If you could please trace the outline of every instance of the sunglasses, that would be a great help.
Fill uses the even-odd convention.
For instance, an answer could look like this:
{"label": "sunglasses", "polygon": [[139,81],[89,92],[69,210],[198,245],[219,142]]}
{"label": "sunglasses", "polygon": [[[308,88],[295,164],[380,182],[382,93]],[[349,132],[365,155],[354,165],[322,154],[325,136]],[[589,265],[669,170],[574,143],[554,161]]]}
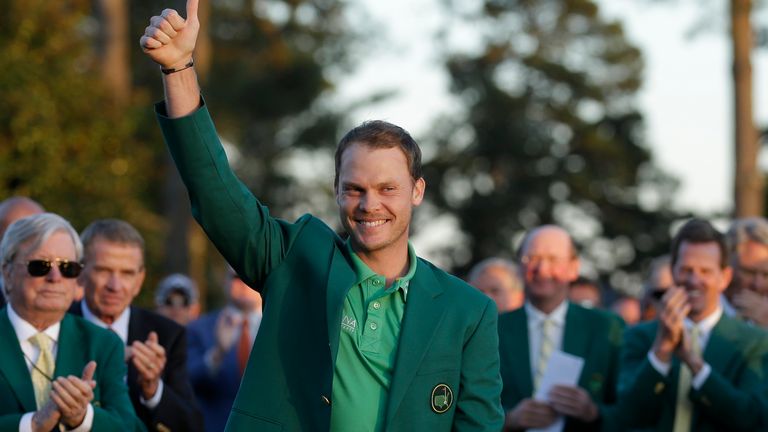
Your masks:
{"label": "sunglasses", "polygon": [[52,260],[31,260],[27,262],[27,270],[29,275],[33,277],[42,277],[48,275],[53,267],[54,263],[58,264],[59,271],[64,278],[75,278],[79,276],[83,268],[83,264],[79,262],[58,259]]}

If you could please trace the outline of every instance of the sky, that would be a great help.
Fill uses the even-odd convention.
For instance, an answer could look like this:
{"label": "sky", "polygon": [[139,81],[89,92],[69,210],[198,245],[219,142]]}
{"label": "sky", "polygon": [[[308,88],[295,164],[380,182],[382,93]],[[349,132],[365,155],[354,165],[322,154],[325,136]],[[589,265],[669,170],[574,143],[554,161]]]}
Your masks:
{"label": "sky", "polygon": [[[646,142],[657,165],[678,178],[681,182],[676,201],[677,209],[704,215],[711,212],[728,213],[732,207],[732,145],[731,56],[728,38],[726,0],[704,2],[714,9],[706,14],[699,0],[673,0],[660,4],[651,0],[598,0],[603,16],[621,21],[630,40],[642,50],[646,65],[644,84],[638,96],[639,106],[646,119]],[[447,80],[432,38],[440,23],[440,0],[365,0],[366,13],[377,22],[376,31],[381,34],[379,45],[357,68],[355,74],[341,83],[338,97],[349,100],[361,98],[373,90],[394,90],[397,95],[383,103],[368,106],[353,113],[355,123],[372,118],[384,119],[405,127],[417,138],[428,135],[433,119],[441,113],[454,111],[457,105],[447,93]],[[754,110],[756,123],[768,126],[768,52],[756,52],[753,58]],[[694,31],[703,22],[708,23],[704,30]],[[762,157],[764,167],[768,168],[768,157]]]}

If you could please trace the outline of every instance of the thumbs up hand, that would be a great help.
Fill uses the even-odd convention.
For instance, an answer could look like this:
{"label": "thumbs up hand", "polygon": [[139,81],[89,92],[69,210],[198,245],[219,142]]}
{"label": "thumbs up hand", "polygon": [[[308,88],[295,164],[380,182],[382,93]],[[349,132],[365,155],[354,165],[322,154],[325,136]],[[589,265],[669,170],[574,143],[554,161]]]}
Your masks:
{"label": "thumbs up hand", "polygon": [[146,27],[144,35],[140,39],[140,44],[144,53],[163,68],[170,69],[181,69],[191,61],[200,25],[198,18],[198,8],[199,0],[187,0],[186,7],[186,19],[182,18],[177,11],[170,9],[163,10],[160,16],[153,16],[148,27]]}

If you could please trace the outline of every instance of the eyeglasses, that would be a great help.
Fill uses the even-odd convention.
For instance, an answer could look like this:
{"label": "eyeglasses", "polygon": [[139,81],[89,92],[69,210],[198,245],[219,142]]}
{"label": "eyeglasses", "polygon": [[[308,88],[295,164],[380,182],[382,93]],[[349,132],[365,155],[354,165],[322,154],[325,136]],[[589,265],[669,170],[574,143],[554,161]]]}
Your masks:
{"label": "eyeglasses", "polygon": [[525,255],[520,258],[520,262],[524,265],[529,265],[534,267],[546,263],[550,265],[558,265],[566,263],[574,259],[570,257],[563,257],[540,255]]}
{"label": "eyeglasses", "polygon": [[83,264],[79,262],[60,259],[52,260],[33,260],[27,261],[27,270],[29,275],[33,277],[43,277],[49,274],[52,268],[54,263],[58,264],[59,271],[64,278],[75,278],[79,276],[83,268]]}

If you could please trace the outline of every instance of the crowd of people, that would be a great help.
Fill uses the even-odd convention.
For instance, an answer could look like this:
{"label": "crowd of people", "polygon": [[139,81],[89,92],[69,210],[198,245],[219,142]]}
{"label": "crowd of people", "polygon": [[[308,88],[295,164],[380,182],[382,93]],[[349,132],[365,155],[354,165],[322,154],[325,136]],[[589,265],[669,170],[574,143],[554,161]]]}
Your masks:
{"label": "crowd of people", "polygon": [[768,431],[768,221],[760,217],[736,221],[725,235],[704,219],[690,219],[674,234],[669,256],[652,261],[642,299],[621,297],[605,308],[599,285],[581,277],[578,247],[563,227],[547,224],[527,231],[512,260],[491,257],[479,263],[463,281],[419,257],[409,241],[410,216],[426,194],[419,146],[404,129],[383,121],[369,121],[349,131],[336,146],[334,187],[344,237],[310,214],[290,223],[275,217],[232,172],[199,88],[192,58],[200,25],[197,15],[198,0],[187,0],[186,19],[170,8],[152,18],[140,42],[144,53],[160,66],[166,99],[155,108],[165,141],[188,191],[194,216],[229,264],[223,283],[228,305],[201,315],[196,283],[184,274],[169,275],[155,289],[155,312],[133,305],[146,277],[144,239],[132,225],[119,219],[96,219],[78,234],[69,222],[26,197],[11,197],[0,204],[2,290],[7,303],[0,311],[0,332],[7,342],[0,354],[0,430],[150,431],[440,431],[561,430]]}

